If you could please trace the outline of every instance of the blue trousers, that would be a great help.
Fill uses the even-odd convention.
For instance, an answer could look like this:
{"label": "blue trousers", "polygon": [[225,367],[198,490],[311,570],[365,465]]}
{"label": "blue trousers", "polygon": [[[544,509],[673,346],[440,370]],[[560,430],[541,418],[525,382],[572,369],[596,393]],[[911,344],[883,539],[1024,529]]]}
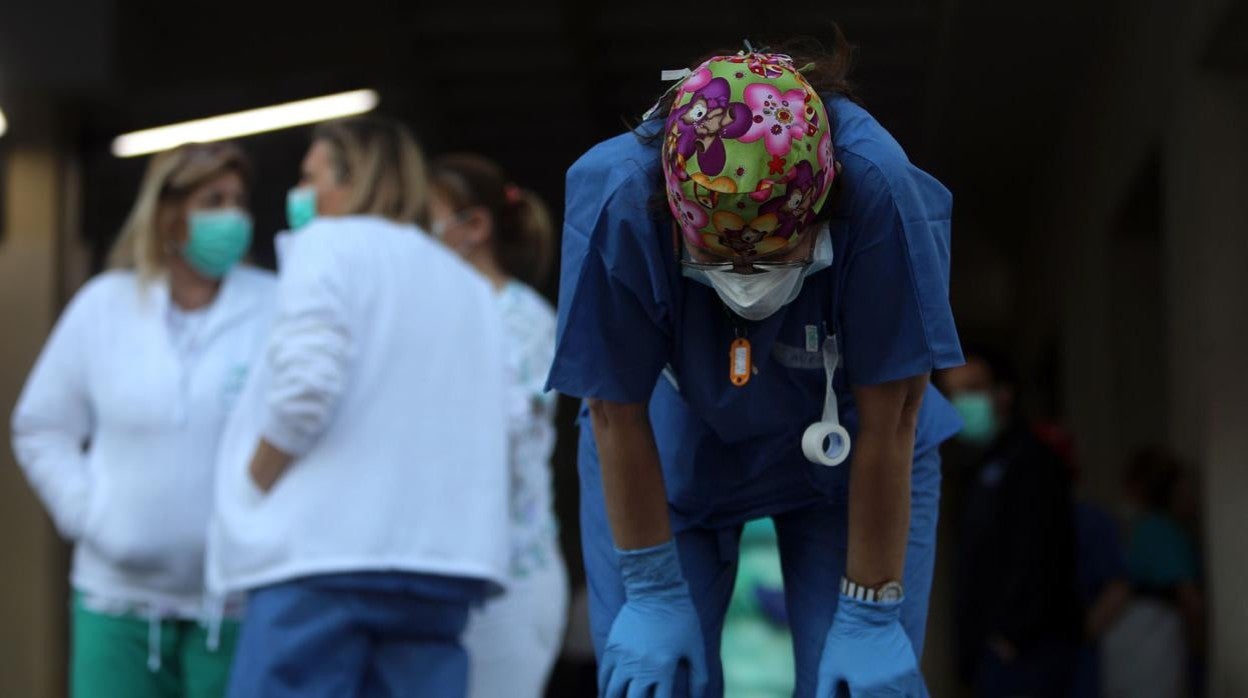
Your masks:
{"label": "blue trousers", "polygon": [[[839,597],[839,582],[845,571],[847,546],[847,501],[844,493],[817,504],[772,516],[776,529],[784,579],[787,612],[792,632],[796,666],[795,698],[815,697],[819,661]],[[710,673],[709,696],[722,696],[724,689],[719,647],[723,623],[736,575],[737,552],[742,525],[714,529],[694,528],[675,533],[681,563],[702,627]],[[599,462],[591,429],[581,429],[578,462],[580,477],[582,544],[588,587],[592,640],[599,660],[612,623],[625,600],[603,495]],[[904,571],[905,601],[902,610],[902,623],[917,655],[921,658],[934,563],[940,483],[940,459],[937,449],[917,457],[912,468],[911,522]]]}
{"label": "blue trousers", "polygon": [[231,698],[383,698],[400,696],[462,698],[467,692],[468,657],[459,642],[468,618],[469,602],[430,598],[405,591],[382,589],[350,589],[319,584],[316,576],[256,589],[250,594],[228,692]]}

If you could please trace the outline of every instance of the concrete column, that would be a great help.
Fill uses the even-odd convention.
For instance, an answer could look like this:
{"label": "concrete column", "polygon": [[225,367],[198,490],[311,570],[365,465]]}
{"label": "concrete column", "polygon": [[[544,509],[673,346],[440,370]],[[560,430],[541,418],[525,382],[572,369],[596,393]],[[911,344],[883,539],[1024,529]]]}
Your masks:
{"label": "concrete column", "polygon": [[6,167],[6,217],[0,251],[0,421],[4,444],[0,449],[0,550],[4,551],[5,564],[0,579],[0,615],[6,627],[0,634],[0,696],[65,696],[65,658],[67,618],[66,550],[14,461],[9,438],[9,417],[27,374],[61,306],[59,262],[62,246],[64,167],[50,134],[30,134],[25,125],[50,123],[49,114],[34,115],[28,103],[11,112],[14,120],[0,152],[0,166]]}
{"label": "concrete column", "polygon": [[1248,641],[1248,471],[1248,78],[1198,75],[1182,90],[1166,147],[1166,265],[1171,364],[1169,383],[1173,404],[1169,441],[1179,453],[1203,466],[1206,564],[1209,599],[1210,696],[1248,696],[1248,663],[1243,660]]}

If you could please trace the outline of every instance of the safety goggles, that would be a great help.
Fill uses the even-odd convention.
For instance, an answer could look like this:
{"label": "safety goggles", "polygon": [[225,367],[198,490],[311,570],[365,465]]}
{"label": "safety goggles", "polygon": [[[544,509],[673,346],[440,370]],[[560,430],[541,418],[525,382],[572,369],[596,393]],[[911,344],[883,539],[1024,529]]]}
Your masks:
{"label": "safety goggles", "polygon": [[696,260],[691,258],[687,245],[681,244],[680,264],[686,268],[702,271],[731,271],[746,274],[806,267],[812,263],[815,247],[813,243],[804,239],[797,244],[807,244],[808,248],[804,257],[796,260],[779,260],[796,249],[796,245],[761,255],[751,256],[731,260],[727,259],[711,261]]}

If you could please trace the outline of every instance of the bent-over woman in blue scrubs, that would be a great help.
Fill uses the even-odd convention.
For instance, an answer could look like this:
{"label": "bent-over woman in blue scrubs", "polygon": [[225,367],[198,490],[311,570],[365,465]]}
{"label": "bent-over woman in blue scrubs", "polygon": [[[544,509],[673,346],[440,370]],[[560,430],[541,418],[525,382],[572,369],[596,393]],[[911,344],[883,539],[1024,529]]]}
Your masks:
{"label": "bent-over woman in blue scrubs", "polygon": [[568,172],[557,351],[549,381],[553,389],[586,399],[579,420],[582,536],[602,696],[717,696],[723,693],[718,641],[733,582],[742,523],[769,515],[777,530],[796,657],[796,696],[923,696],[927,693],[918,669],[933,567],[939,484],[938,445],[957,431],[960,423],[950,405],[929,384],[929,372],[963,361],[948,301],[951,195],[940,183],[910,163],[899,144],[847,93],[843,55],[801,56],[751,52],[713,57],[687,72],[637,130],[595,145]]}

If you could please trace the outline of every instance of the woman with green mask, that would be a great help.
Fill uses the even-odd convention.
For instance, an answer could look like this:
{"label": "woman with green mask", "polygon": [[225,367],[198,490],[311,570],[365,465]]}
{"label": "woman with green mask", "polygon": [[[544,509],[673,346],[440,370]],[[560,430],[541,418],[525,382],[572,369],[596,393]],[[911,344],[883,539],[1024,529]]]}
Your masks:
{"label": "woman with green mask", "polygon": [[263,339],[275,286],[270,273],[237,265],[249,249],[252,231],[247,206],[251,169],[246,156],[234,144],[188,144],[152,158],[136,202],[113,250],[113,267],[79,290],[55,327],[28,380],[12,419],[13,446],[20,464],[62,535],[73,544],[71,694],[76,697],[210,697],[224,694],[236,637],[235,602],[205,595],[202,564],[210,507],[215,453],[222,427]]}

